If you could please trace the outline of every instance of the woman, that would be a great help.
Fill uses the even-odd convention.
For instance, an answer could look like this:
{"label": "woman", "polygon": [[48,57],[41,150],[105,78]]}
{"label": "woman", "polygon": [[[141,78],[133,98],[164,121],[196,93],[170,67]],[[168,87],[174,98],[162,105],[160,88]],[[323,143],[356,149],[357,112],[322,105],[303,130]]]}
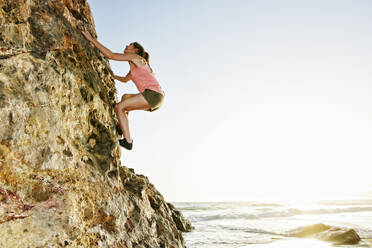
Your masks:
{"label": "woman", "polygon": [[93,38],[88,31],[81,31],[84,36],[96,47],[101,51],[106,58],[119,61],[128,61],[130,68],[130,70],[125,77],[114,76],[115,79],[125,83],[132,79],[140,93],[136,94],[124,94],[122,97],[120,102],[115,105],[114,109],[119,122],[120,130],[122,131],[124,138],[119,140],[120,145],[126,149],[131,150],[133,145],[133,141],[130,136],[128,118],[129,111],[140,110],[155,111],[162,105],[165,94],[152,72],[152,70],[149,64],[149,55],[139,43],[135,42],[130,44],[125,47],[124,53],[114,53]]}

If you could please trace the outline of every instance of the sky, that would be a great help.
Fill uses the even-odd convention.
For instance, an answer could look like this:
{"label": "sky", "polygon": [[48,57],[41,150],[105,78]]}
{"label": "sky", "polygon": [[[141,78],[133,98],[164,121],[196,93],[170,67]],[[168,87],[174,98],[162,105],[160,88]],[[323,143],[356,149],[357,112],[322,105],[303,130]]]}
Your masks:
{"label": "sky", "polygon": [[[155,1],[89,0],[95,23],[99,41],[114,52],[122,52],[126,45],[134,41],[141,43],[150,54],[150,63],[166,95],[164,105],[156,112],[134,111],[129,114],[130,131],[133,141],[133,151],[122,150],[122,164],[147,177],[169,202],[196,201],[241,201],[271,199],[285,199],[298,200],[340,198],[355,196],[361,197],[360,193],[372,192],[371,168],[372,162],[372,1],[366,0],[224,0],[195,0],[181,1],[161,0]],[[129,69],[128,63],[110,60],[110,64],[115,74],[125,76]],[[118,97],[125,93],[139,93],[132,82],[124,84],[116,80]]]}

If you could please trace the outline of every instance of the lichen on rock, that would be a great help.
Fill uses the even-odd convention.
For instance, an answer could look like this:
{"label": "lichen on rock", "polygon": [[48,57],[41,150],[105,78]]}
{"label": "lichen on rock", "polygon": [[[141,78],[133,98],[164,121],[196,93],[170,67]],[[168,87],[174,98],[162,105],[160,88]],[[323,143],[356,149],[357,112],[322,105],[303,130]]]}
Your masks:
{"label": "lichen on rock", "polygon": [[113,75],[108,61],[82,35],[78,29],[86,29],[96,36],[93,20],[87,0],[0,0],[0,211],[0,247],[143,247],[185,247],[181,231],[191,231],[192,225],[166,203],[161,195],[145,176],[137,175],[132,170],[120,165],[120,149],[117,141],[119,137],[115,130],[116,120],[113,109],[117,96]]}

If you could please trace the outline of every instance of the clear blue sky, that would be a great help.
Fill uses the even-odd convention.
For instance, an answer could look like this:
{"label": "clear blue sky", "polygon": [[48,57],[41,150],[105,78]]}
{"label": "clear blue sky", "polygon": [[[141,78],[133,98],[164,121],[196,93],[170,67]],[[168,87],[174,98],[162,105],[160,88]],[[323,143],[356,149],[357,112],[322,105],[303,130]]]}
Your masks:
{"label": "clear blue sky", "polygon": [[[372,183],[370,169],[372,162],[372,45],[372,0],[338,0],[278,1],[274,0],[228,1],[197,0],[183,1],[155,1],[89,0],[95,21],[99,41],[115,52],[122,52],[126,44],[135,41],[140,42],[150,54],[150,62],[166,94],[165,105],[158,111],[152,113],[137,111],[130,114],[131,135],[134,140],[134,151],[123,150],[122,161],[125,166],[134,168],[136,172],[148,176],[167,201],[210,201],[247,200],[268,197],[290,198],[325,197],[372,190]],[[128,63],[111,61],[113,71],[118,75],[124,75],[129,71]],[[116,82],[119,95],[138,92],[133,84]]]}

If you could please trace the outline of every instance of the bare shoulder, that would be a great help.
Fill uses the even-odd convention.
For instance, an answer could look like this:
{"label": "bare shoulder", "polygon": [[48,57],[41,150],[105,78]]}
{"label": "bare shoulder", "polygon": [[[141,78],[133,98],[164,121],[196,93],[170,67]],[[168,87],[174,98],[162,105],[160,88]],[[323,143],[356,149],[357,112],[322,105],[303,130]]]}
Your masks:
{"label": "bare shoulder", "polygon": [[142,57],[136,54],[135,53],[135,57],[132,57],[134,58],[130,61],[132,62],[137,66],[143,66],[147,64],[145,59]]}

